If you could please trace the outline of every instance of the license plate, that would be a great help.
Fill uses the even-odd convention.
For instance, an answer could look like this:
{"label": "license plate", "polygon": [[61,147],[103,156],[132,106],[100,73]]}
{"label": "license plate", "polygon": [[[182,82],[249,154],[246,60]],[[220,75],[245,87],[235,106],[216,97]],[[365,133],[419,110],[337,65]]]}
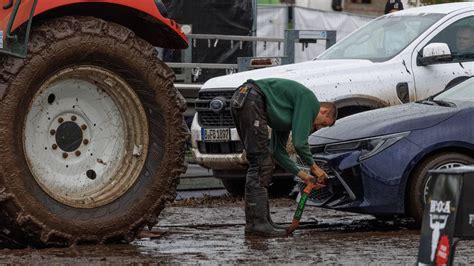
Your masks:
{"label": "license plate", "polygon": [[201,128],[201,132],[202,136],[202,140],[205,142],[226,142],[230,140],[230,129],[228,128],[208,129]]}

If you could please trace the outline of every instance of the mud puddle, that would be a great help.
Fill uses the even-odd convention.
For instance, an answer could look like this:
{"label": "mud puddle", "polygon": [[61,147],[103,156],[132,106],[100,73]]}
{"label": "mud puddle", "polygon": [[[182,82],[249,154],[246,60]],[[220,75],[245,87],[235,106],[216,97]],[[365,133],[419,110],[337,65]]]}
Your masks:
{"label": "mud puddle", "polygon": [[[315,208],[307,208],[303,216],[304,229],[296,231],[292,237],[269,239],[244,236],[244,219],[243,204],[241,200],[229,199],[215,202],[211,199],[201,200],[197,203],[190,201],[190,208],[181,203],[177,206],[168,208],[162,214],[163,218],[154,230],[167,233],[161,238],[154,240],[140,240],[133,243],[141,253],[156,257],[157,259],[166,258],[177,263],[260,263],[305,264],[320,263],[355,264],[415,264],[418,254],[419,232],[412,220],[400,219],[382,221],[368,215],[358,215]],[[274,221],[281,224],[290,222],[296,205],[292,199],[272,200],[272,216]],[[456,263],[474,263],[474,259],[469,250],[474,247],[474,242],[460,242],[457,250]],[[313,220],[319,220],[316,225]]]}
{"label": "mud puddle", "polygon": [[[127,245],[83,246],[60,249],[45,249],[41,250],[25,249],[16,250],[6,249],[0,250],[0,263],[43,264],[118,264],[169,263],[175,264],[192,263],[216,264],[223,263],[271,263],[294,264],[329,263],[344,264],[373,264],[377,265],[396,264],[406,264],[413,265],[416,261],[418,251],[419,233],[412,222],[408,220],[398,220],[380,221],[369,215],[357,215],[314,208],[307,208],[303,216],[303,221],[307,229],[297,230],[292,237],[269,239],[244,236],[244,220],[243,203],[241,199],[229,198],[207,198],[196,200],[181,201],[167,207],[161,214],[159,224],[152,229],[153,234]],[[290,222],[296,205],[292,199],[272,200],[272,216],[277,223]],[[474,241],[466,241],[459,244],[455,263],[474,264],[474,257],[469,252],[474,246]],[[314,219],[319,220],[318,224],[314,224]]]}

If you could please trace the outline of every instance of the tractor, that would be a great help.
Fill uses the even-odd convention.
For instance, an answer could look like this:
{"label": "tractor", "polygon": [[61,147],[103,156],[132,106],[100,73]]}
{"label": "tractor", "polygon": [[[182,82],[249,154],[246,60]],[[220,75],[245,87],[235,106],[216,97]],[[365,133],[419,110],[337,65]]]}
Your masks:
{"label": "tractor", "polygon": [[157,47],[181,49],[188,47],[188,40],[176,22],[167,18],[166,9],[160,0],[1,0],[0,6],[0,236],[20,245],[39,247],[131,242],[145,226],[151,227],[157,223],[159,214],[167,202],[174,200],[179,175],[185,171],[184,155],[188,132],[182,115],[186,107],[184,99],[174,87],[174,73],[159,59]]}

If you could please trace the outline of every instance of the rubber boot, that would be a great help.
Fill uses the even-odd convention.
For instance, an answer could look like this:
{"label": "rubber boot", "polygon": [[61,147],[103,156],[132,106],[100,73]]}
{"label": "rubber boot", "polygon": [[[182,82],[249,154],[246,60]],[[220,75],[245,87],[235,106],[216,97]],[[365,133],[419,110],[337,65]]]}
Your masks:
{"label": "rubber boot", "polygon": [[288,226],[282,225],[277,224],[272,220],[270,212],[269,201],[267,201],[267,219],[270,224],[275,228],[277,229],[281,229],[286,230]]}
{"label": "rubber boot", "polygon": [[268,198],[268,194],[266,188],[259,188],[254,192],[246,193],[245,212],[246,218],[246,222],[245,233],[248,235],[255,235],[267,237],[282,237],[287,235],[286,230],[280,229],[275,228],[269,221],[268,216],[269,211]]}

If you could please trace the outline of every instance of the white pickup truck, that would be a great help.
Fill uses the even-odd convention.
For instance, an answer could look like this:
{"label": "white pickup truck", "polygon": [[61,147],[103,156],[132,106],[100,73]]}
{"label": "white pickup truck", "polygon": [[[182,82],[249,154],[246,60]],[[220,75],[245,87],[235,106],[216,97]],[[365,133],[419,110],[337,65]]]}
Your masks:
{"label": "white pickup truck", "polygon": [[[348,36],[311,61],[255,70],[214,78],[205,83],[199,93],[199,97],[196,102],[196,113],[192,125],[192,149],[195,160],[202,166],[212,169],[215,176],[222,179],[225,186],[232,193],[242,193],[247,165],[241,144],[229,110],[229,100],[235,89],[248,79],[257,79],[273,77],[285,78],[298,81],[312,90],[320,101],[332,101],[336,103],[341,117],[372,109],[420,100],[441,91],[474,74],[474,3],[457,3],[427,6],[405,10],[380,17],[372,21]],[[290,175],[278,170],[273,181],[285,183],[292,179],[282,179],[277,177]],[[470,49],[463,48],[470,39],[471,45]]]}

